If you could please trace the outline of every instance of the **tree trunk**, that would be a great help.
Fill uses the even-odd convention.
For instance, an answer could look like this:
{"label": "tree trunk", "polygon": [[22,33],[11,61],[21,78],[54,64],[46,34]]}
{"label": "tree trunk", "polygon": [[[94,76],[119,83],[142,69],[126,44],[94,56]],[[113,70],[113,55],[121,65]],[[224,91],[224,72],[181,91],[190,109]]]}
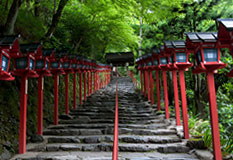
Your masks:
{"label": "tree trunk", "polygon": [[173,85],[173,81],[172,72],[168,72],[168,93],[169,105],[172,105],[170,106],[174,105],[173,100],[174,100]]}
{"label": "tree trunk", "polygon": [[57,4],[56,0],[54,0],[54,9],[53,13],[56,14],[56,10]]}
{"label": "tree trunk", "polygon": [[35,17],[39,17],[39,0],[35,0],[34,9],[34,13]]}
{"label": "tree trunk", "polygon": [[14,30],[15,22],[16,22],[19,10],[20,7],[23,1],[24,0],[14,0],[9,11],[7,18],[7,20],[5,24],[3,34],[7,35],[12,34],[13,34]]}
{"label": "tree trunk", "polygon": [[5,13],[8,9],[8,2],[10,1],[6,0],[5,5]]}
{"label": "tree trunk", "polygon": [[45,38],[50,38],[55,30],[57,25],[59,21],[63,10],[68,1],[69,0],[61,0],[58,7],[57,11],[54,15],[53,14],[52,23],[47,32],[45,35]]}
{"label": "tree trunk", "polygon": [[140,38],[139,45],[139,56],[143,55],[142,54],[142,49],[141,51],[142,47],[142,26],[143,22],[142,21],[142,17],[140,17],[140,27],[139,40]]}

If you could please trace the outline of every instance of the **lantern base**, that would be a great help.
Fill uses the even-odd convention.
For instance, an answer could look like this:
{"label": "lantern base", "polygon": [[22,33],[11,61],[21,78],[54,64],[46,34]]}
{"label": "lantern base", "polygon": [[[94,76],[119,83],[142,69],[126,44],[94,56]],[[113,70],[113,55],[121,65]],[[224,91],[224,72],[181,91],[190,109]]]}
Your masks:
{"label": "lantern base", "polygon": [[26,74],[27,77],[34,78],[38,78],[39,76],[35,71],[31,70],[16,70],[12,72],[13,75],[18,76],[25,76]]}
{"label": "lantern base", "polygon": [[13,81],[15,78],[10,74],[4,71],[0,71],[0,80]]}
{"label": "lantern base", "polygon": [[167,64],[163,65],[160,65],[160,69],[163,70],[169,71],[171,69],[169,65]]}
{"label": "lantern base", "polygon": [[40,75],[44,76],[51,77],[52,75],[50,71],[46,69],[42,69],[44,70],[42,70],[37,71],[36,69],[36,72]]}
{"label": "lantern base", "polygon": [[59,74],[57,75],[61,74],[64,75],[65,74],[64,70],[60,69],[51,69],[50,73],[51,72],[53,74]]}
{"label": "lantern base", "polygon": [[223,68],[227,66],[226,64],[221,62],[222,63],[215,62],[205,63],[205,64],[201,62],[192,72],[193,74],[197,74],[207,72],[214,72],[216,70]]}
{"label": "lantern base", "polygon": [[226,75],[229,77],[233,77],[233,69]]}
{"label": "lantern base", "polygon": [[178,70],[189,70],[187,69],[193,66],[193,64],[189,63],[176,63],[178,64],[174,64],[177,66]]}

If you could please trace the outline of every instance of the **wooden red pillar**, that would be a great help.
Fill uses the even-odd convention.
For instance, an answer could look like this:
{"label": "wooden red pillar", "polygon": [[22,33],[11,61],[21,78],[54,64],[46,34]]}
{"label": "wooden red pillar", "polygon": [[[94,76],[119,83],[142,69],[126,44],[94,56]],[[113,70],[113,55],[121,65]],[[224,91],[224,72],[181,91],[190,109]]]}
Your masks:
{"label": "wooden red pillar", "polygon": [[95,92],[96,82],[96,74],[97,73],[93,72],[93,94]]}
{"label": "wooden red pillar", "polygon": [[38,94],[37,109],[37,133],[38,135],[42,135],[43,133],[43,91],[44,79],[43,75],[40,75],[38,79]]}
{"label": "wooden red pillar", "polygon": [[150,98],[150,85],[149,76],[149,72],[147,69],[146,74],[146,79],[147,93],[148,101],[152,100]]}
{"label": "wooden red pillar", "polygon": [[79,104],[82,105],[82,72],[80,72],[79,75]]}
{"label": "wooden red pillar", "polygon": [[65,113],[68,114],[69,114],[69,74],[67,74],[69,73],[65,74]]}
{"label": "wooden red pillar", "polygon": [[91,80],[90,89],[90,94],[94,93],[93,92],[93,74],[94,73],[90,72],[91,76]]}
{"label": "wooden red pillar", "polygon": [[153,85],[154,82],[152,74],[154,72],[152,71],[153,70],[149,71],[150,77],[150,84],[151,88],[150,89],[151,93],[150,91],[151,96],[150,94],[151,98],[151,103],[153,106],[154,102],[154,92],[153,94],[154,84]]}
{"label": "wooden red pillar", "polygon": [[174,70],[172,72],[173,81],[174,97],[175,107],[176,121],[176,125],[179,126],[181,125],[180,119],[180,115],[179,102],[179,95],[177,81],[177,74],[176,72],[178,71]]}
{"label": "wooden red pillar", "polygon": [[142,71],[143,73],[142,69],[140,72],[141,84],[141,94],[143,94],[143,75]]}
{"label": "wooden red pillar", "polygon": [[27,113],[27,97],[28,81],[28,77],[26,75],[21,77],[21,81],[20,96],[20,118],[19,135],[19,154],[22,154],[26,152],[26,129]]}
{"label": "wooden red pillar", "polygon": [[73,75],[73,109],[76,109],[77,100],[75,99],[77,98],[76,95],[76,72],[74,72]]}
{"label": "wooden red pillar", "polygon": [[60,75],[56,74],[54,76],[54,125],[57,125],[58,123],[58,90],[59,80],[59,76]]}
{"label": "wooden red pillar", "polygon": [[163,85],[164,89],[164,97],[165,107],[165,111],[166,119],[169,119],[169,109],[168,98],[167,83],[166,71],[162,71],[163,75],[163,83],[164,87]]}
{"label": "wooden red pillar", "polygon": [[146,71],[144,69],[143,73],[144,81],[144,97],[146,97]]}
{"label": "wooden red pillar", "polygon": [[216,160],[220,160],[222,159],[221,148],[219,132],[218,115],[217,108],[216,97],[215,86],[214,77],[214,73],[212,72],[207,72],[206,74],[208,83],[209,95],[209,99],[210,107],[209,105],[210,113],[212,133],[212,139],[213,151],[215,159]]}
{"label": "wooden red pillar", "polygon": [[86,72],[83,73],[84,81],[84,101],[86,101]]}
{"label": "wooden red pillar", "polygon": [[88,77],[87,82],[88,80],[87,85],[88,85],[87,88],[87,95],[90,96],[90,72],[88,70],[87,75],[87,79]]}
{"label": "wooden red pillar", "polygon": [[184,71],[182,70],[179,71],[180,87],[181,94],[182,106],[182,111],[183,123],[183,127],[184,137],[185,139],[189,139],[189,135],[188,120],[187,106],[186,95],[185,86],[185,82]]}
{"label": "wooden red pillar", "polygon": [[156,74],[156,85],[157,99],[157,110],[161,110],[160,101],[160,90],[159,77],[159,72],[157,69]]}
{"label": "wooden red pillar", "polygon": [[106,87],[105,86],[105,76],[103,71],[102,73],[102,88]]}

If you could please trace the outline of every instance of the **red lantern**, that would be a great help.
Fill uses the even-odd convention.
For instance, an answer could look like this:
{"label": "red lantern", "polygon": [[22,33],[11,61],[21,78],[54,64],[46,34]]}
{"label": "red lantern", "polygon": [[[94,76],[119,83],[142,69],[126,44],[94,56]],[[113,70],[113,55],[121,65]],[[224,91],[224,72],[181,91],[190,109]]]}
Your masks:
{"label": "red lantern", "polygon": [[[218,38],[219,46],[222,48],[227,48],[229,49],[232,56],[233,56],[233,19],[219,19],[217,20],[218,24]],[[228,75],[226,76],[233,77],[233,70],[231,70],[230,73],[226,74]]]}

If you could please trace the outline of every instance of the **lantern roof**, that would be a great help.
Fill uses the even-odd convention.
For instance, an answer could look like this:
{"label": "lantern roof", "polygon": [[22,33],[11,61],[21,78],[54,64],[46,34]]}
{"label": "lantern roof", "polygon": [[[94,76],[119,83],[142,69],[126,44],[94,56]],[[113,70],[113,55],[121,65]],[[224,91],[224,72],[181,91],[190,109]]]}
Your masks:
{"label": "lantern roof", "polygon": [[65,58],[66,55],[67,57],[67,52],[65,51],[58,51],[55,53],[55,57],[58,58]]}
{"label": "lantern roof", "polygon": [[14,35],[0,36],[0,46],[12,46],[16,40],[20,37],[19,33],[18,35]]}
{"label": "lantern roof", "polygon": [[45,49],[46,48],[42,49],[42,52],[43,56],[52,56],[55,51],[55,49],[51,48],[47,48]]}
{"label": "lantern roof", "polygon": [[33,54],[37,53],[37,52],[41,45],[40,43],[32,43],[30,44],[20,44],[20,52],[23,54],[30,54],[35,53]]}
{"label": "lantern roof", "polygon": [[185,33],[188,39],[192,42],[217,42],[217,33],[215,32],[187,32],[189,33]]}
{"label": "lantern roof", "polygon": [[232,19],[229,18],[227,19],[217,19],[217,22],[221,23],[228,31],[233,31],[233,19],[231,18]]}
{"label": "lantern roof", "polygon": [[108,64],[113,64],[111,65],[116,66],[125,65],[125,63],[129,63],[129,65],[134,65],[134,56],[133,52],[115,52],[113,53],[106,53],[106,56],[105,57]]}
{"label": "lantern roof", "polygon": [[177,41],[172,41],[172,44],[174,48],[185,48],[186,46],[185,41],[183,40],[175,40]]}
{"label": "lantern roof", "polygon": [[73,54],[69,54],[71,55],[68,55],[69,59],[73,59],[71,60],[76,59],[77,59],[77,55]]}
{"label": "lantern roof", "polygon": [[76,56],[77,60],[82,60],[83,58],[83,56],[79,55]]}
{"label": "lantern roof", "polygon": [[160,52],[160,50],[158,48],[154,47],[152,49],[152,53],[155,54],[159,54]]}
{"label": "lantern roof", "polygon": [[172,43],[172,41],[164,41],[164,44],[166,48],[173,48],[174,47]]}

